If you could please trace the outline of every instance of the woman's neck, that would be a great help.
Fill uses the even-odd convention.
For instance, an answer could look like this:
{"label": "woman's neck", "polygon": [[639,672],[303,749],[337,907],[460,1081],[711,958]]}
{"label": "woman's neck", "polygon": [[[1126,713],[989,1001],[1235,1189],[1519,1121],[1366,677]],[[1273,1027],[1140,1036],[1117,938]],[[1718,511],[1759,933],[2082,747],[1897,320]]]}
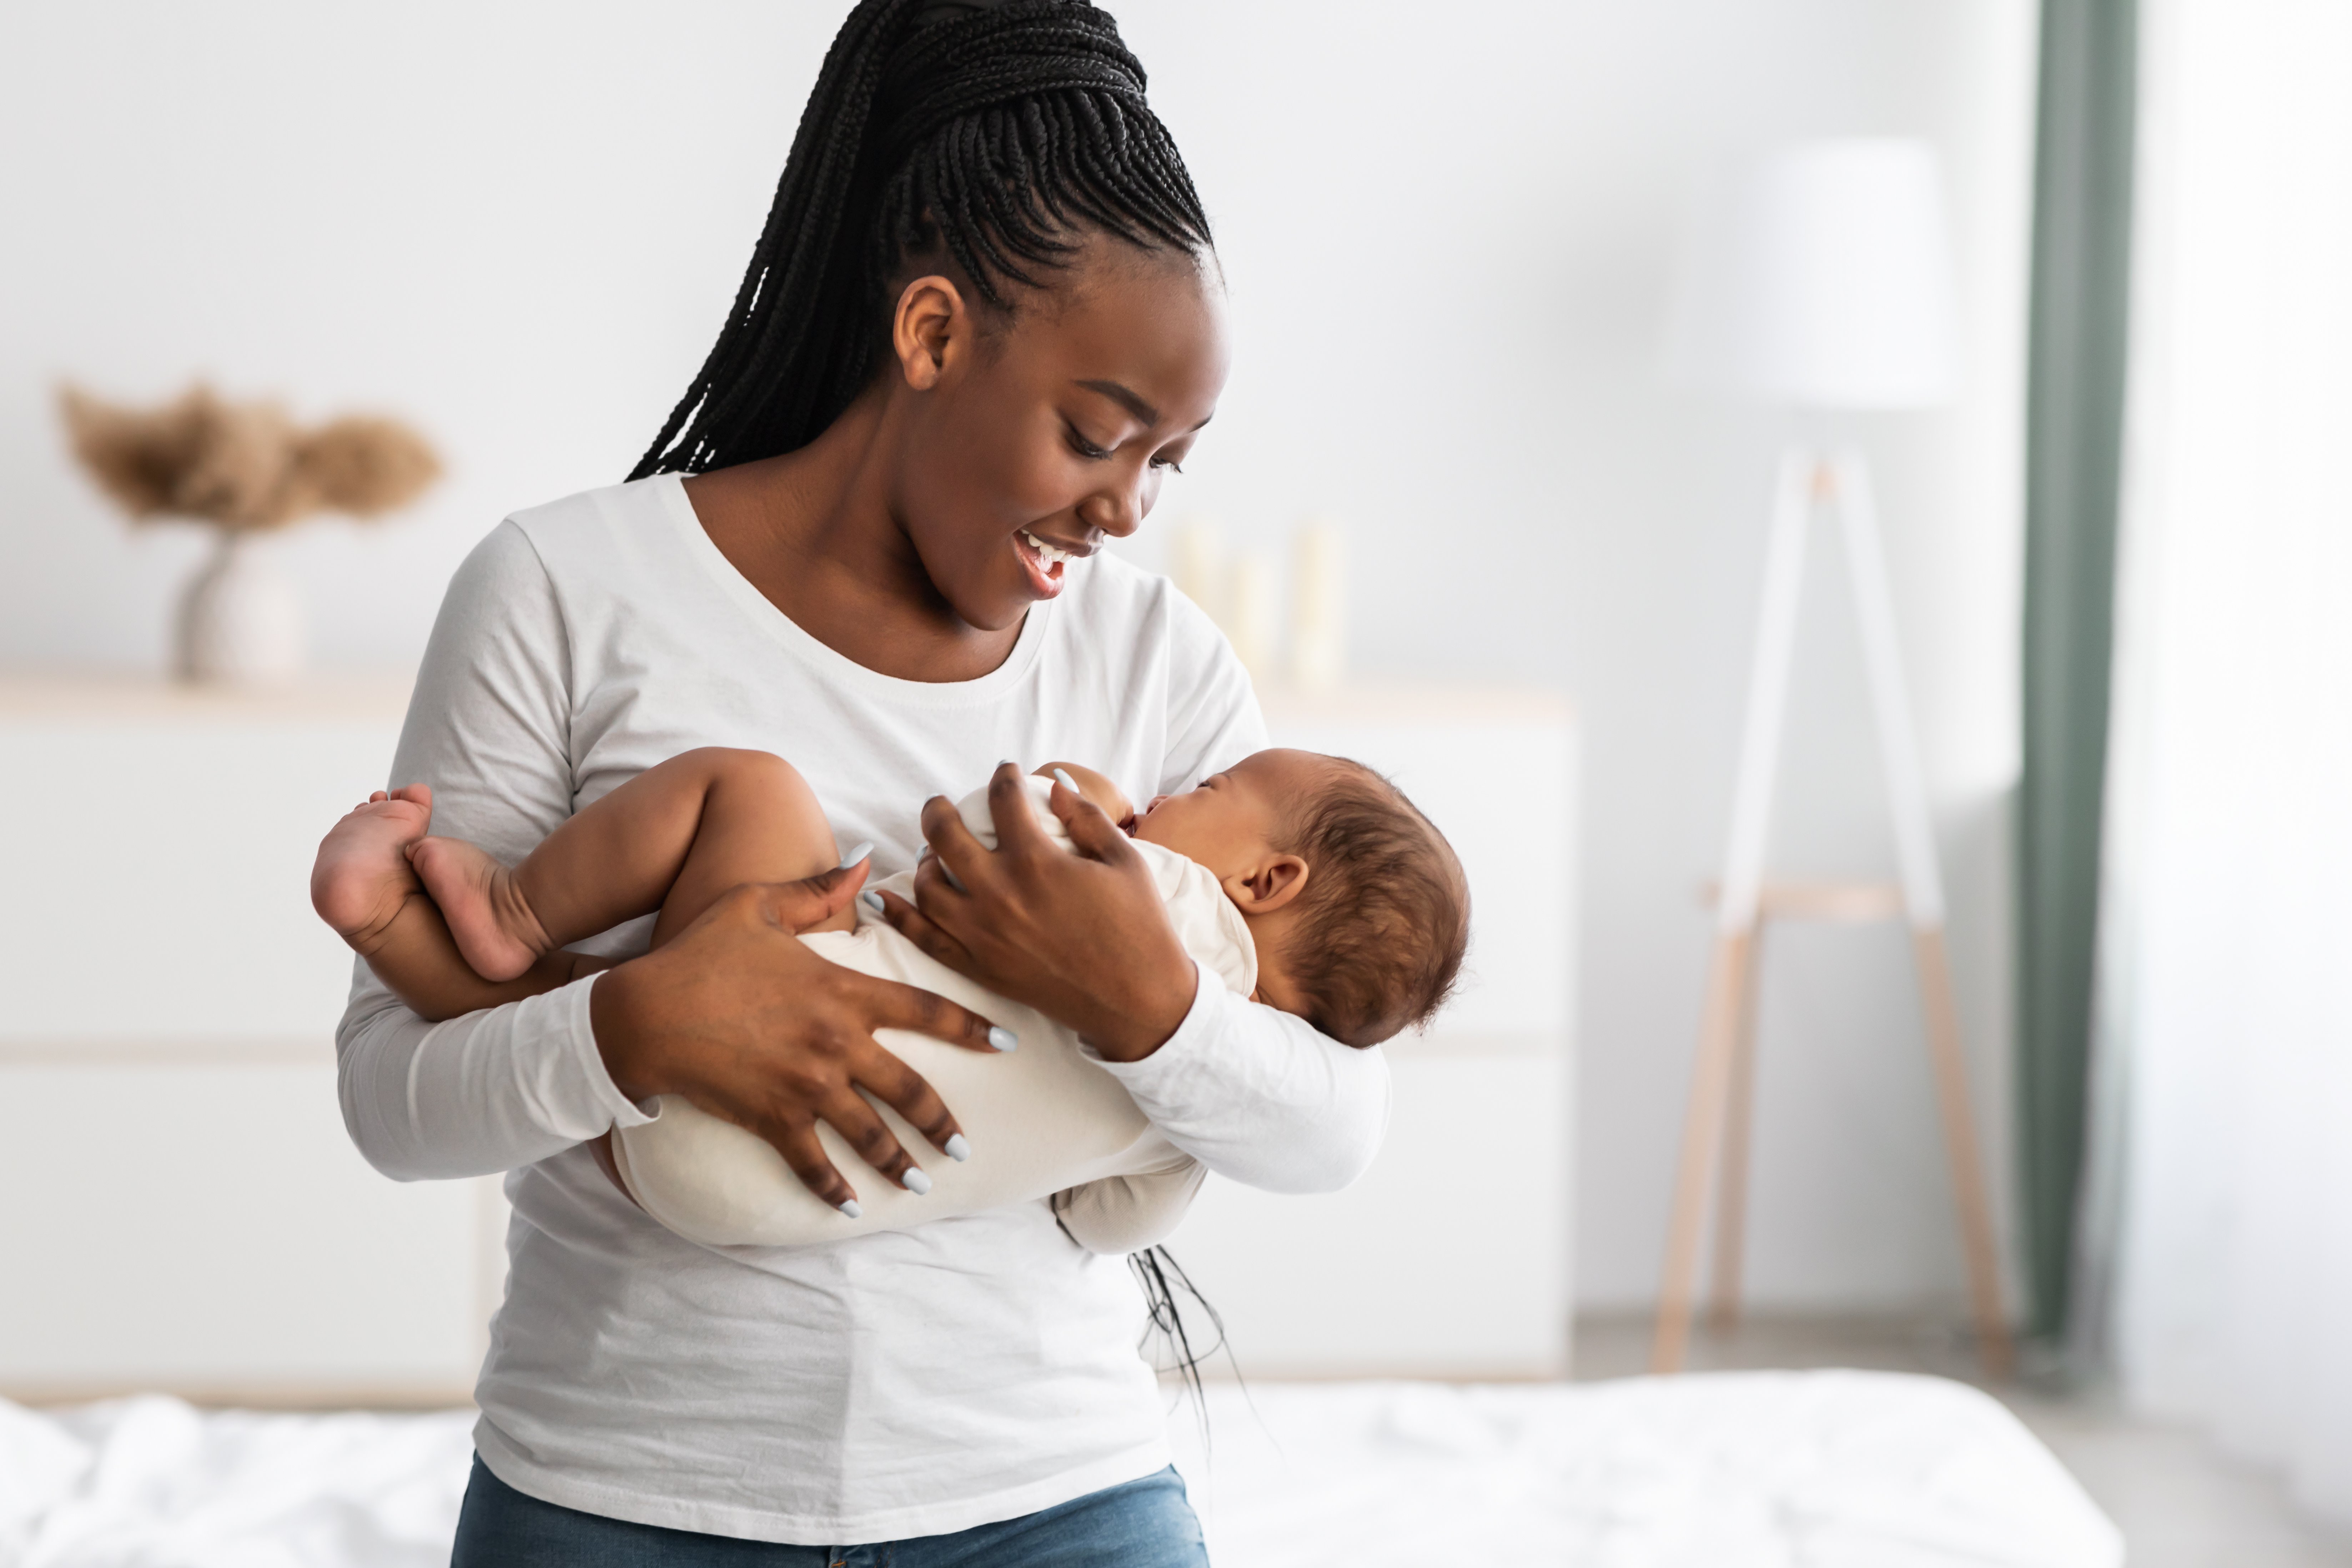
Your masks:
{"label": "woman's neck", "polygon": [[819,641],[859,665],[893,678],[932,684],[976,679],[1001,666],[1019,638],[1021,623],[994,632],[969,626],[938,591],[889,504],[889,429],[884,399],[861,397],[810,445],[792,453],[687,479],[684,490],[705,531],[727,561],[785,616]]}

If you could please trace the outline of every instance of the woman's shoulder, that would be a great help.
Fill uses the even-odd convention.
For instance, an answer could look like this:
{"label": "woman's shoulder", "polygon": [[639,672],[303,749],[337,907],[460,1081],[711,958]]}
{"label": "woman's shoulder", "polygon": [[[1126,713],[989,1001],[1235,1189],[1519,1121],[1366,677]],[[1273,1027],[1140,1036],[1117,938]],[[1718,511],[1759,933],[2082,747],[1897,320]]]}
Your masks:
{"label": "woman's shoulder", "polygon": [[692,605],[699,612],[710,590],[709,573],[697,561],[698,527],[689,540],[676,513],[687,504],[676,476],[658,477],[587,490],[510,513],[476,547],[452,582],[452,595],[499,601],[517,595],[560,604],[565,616],[593,622],[627,605],[639,616],[656,615],[667,605]]}
{"label": "woman's shoulder", "polygon": [[672,509],[682,500],[676,475],[659,476],[593,489],[510,513],[505,523],[526,540],[552,571],[557,563],[585,562],[617,553],[633,553],[649,544],[667,542],[673,527]]}
{"label": "woman's shoulder", "polygon": [[593,489],[510,513],[476,545],[452,576],[437,624],[440,637],[474,648],[485,638],[563,648],[583,680],[593,673],[595,651],[654,640],[691,646],[717,623],[723,600],[668,507],[684,500],[674,477]]}

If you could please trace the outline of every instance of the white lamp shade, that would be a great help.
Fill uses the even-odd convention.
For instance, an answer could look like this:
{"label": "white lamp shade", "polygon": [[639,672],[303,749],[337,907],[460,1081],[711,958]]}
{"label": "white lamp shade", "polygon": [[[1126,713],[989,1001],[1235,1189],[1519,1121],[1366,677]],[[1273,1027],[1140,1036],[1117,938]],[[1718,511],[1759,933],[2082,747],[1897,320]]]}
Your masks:
{"label": "white lamp shade", "polygon": [[1954,381],[1956,304],[1939,174],[1934,151],[1915,141],[1868,139],[1797,143],[1755,160],[1722,182],[1695,216],[1683,258],[1666,353],[1668,374],[1677,381],[1764,399],[1824,408],[1920,408],[1944,400]]}

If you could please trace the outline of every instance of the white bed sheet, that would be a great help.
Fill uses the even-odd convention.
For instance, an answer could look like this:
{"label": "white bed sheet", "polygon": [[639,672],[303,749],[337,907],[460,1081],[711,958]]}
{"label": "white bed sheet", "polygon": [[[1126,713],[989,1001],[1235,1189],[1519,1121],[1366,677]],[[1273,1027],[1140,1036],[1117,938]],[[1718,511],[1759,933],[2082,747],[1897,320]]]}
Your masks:
{"label": "white bed sheet", "polygon": [[[1960,1384],[1917,1376],[1832,1372],[1725,1374],[1578,1385],[1289,1384],[1209,1389],[1210,1461],[1203,1458],[1192,1407],[1177,1406],[1173,1429],[1217,1568],[1403,1568],[1451,1563],[1578,1564],[1603,1568],[2117,1568],[2122,1539],[2045,1448],[1993,1399]],[[199,1412],[178,1401],[152,1396],[52,1413],[0,1405],[0,1568],[423,1568],[444,1563],[470,1455],[471,1414],[310,1415]]]}
{"label": "white bed sheet", "polygon": [[1199,1440],[1179,1412],[1175,1433],[1217,1568],[1417,1568],[1447,1563],[1574,1564],[1590,1568],[2116,1568],[2125,1561],[2122,1537],[2045,1447],[1995,1399],[1962,1384],[1922,1376],[1835,1371],[1710,1374],[1583,1384],[1470,1385],[1382,1384],[1210,1388],[1211,1467],[1198,1464]]}

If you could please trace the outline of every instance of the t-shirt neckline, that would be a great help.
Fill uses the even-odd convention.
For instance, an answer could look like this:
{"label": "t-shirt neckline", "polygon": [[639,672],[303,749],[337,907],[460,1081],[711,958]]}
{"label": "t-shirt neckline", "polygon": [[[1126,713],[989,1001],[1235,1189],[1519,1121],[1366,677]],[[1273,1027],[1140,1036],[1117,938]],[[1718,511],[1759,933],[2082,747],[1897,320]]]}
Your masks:
{"label": "t-shirt neckline", "polygon": [[1013,649],[996,668],[970,681],[920,682],[889,676],[867,668],[821,641],[782,611],[732,564],[709,536],[683,488],[683,476],[672,473],[652,477],[664,510],[688,552],[755,626],[820,673],[849,684],[872,696],[899,703],[934,707],[964,706],[993,700],[1019,683],[1035,665],[1055,600],[1032,605]]}

